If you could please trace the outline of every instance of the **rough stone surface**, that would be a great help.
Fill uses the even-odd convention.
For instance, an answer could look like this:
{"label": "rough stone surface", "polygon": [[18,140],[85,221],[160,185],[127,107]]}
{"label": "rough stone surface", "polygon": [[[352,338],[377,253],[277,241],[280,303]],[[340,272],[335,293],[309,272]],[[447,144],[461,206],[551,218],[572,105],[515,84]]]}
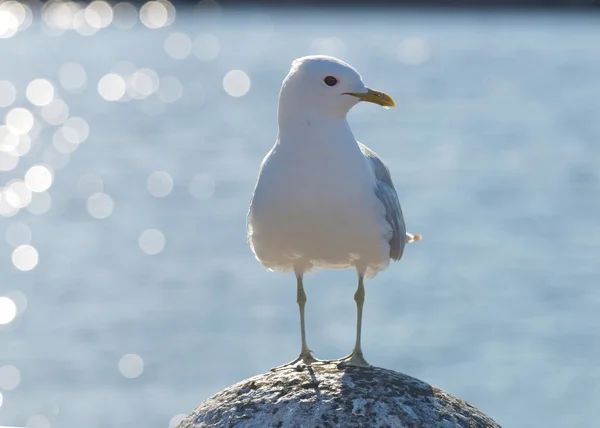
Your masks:
{"label": "rough stone surface", "polygon": [[442,428],[463,427],[467,428],[500,427],[496,422],[466,402],[424,382],[401,373],[381,368],[354,368],[338,369],[335,363],[304,368],[300,370],[292,368],[256,376],[229,387],[204,401],[186,418],[181,422],[178,428],[238,427],[243,428],[311,428],[315,427],[374,428]]}

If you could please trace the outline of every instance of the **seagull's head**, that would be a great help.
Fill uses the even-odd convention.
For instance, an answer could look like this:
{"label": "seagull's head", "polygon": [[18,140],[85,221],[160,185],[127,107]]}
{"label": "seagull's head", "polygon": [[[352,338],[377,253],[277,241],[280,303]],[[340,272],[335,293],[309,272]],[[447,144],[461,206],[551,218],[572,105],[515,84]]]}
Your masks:
{"label": "seagull's head", "polygon": [[283,82],[280,95],[279,107],[291,110],[307,109],[316,114],[325,116],[344,117],[352,107],[361,101],[370,102],[386,107],[394,107],[395,103],[391,97],[385,93],[373,90],[365,86],[359,73],[348,64],[334,57],[318,55],[320,56],[307,56],[294,60],[289,73]]}

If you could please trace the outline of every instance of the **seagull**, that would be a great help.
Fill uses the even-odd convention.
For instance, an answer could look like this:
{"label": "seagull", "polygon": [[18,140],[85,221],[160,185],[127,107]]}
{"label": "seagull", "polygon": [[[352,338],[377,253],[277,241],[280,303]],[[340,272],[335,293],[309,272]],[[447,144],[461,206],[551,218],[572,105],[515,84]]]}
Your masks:
{"label": "seagull", "polygon": [[301,350],[297,359],[272,370],[301,365],[309,365],[325,361],[314,358],[307,344],[304,312],[307,299],[303,284],[304,275],[316,269],[355,269],[358,276],[358,287],[354,297],[357,307],[356,341],[353,351],[347,356],[338,360],[338,366],[370,367],[363,354],[361,343],[362,316],[365,293],[363,278],[372,278],[388,267],[390,260],[401,260],[406,243],[420,240],[421,236],[407,233],[399,200],[388,168],[375,152],[355,139],[346,118],[350,109],[361,101],[374,103],[387,108],[396,107],[390,95],[366,87],[359,73],[350,65],[334,57],[315,55],[295,59],[280,91],[278,109],[278,138],[262,162],[247,216],[247,240],[256,258],[268,270],[294,273],[297,281],[297,301],[300,316]]}

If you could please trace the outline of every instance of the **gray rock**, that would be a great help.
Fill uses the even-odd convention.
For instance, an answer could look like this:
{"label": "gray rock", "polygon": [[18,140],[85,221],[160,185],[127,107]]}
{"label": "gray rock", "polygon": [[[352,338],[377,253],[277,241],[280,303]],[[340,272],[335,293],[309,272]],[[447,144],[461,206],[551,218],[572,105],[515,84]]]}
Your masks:
{"label": "gray rock", "polygon": [[381,368],[351,368],[339,369],[334,363],[298,369],[291,368],[256,376],[229,387],[204,401],[185,419],[181,422],[178,428],[220,428],[224,427],[249,428],[286,428],[341,427],[440,428],[463,427],[467,428],[500,427],[496,422],[468,403],[424,382],[401,373]]}

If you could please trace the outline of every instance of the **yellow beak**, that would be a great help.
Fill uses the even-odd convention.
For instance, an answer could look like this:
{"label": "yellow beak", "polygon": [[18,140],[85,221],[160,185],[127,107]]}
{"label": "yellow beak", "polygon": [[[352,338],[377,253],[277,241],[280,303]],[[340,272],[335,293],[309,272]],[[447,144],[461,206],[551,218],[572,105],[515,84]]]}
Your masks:
{"label": "yellow beak", "polygon": [[386,107],[395,107],[395,103],[393,99],[388,95],[382,92],[381,92],[367,88],[367,92],[363,93],[346,93],[346,94],[354,96],[358,98],[362,101],[374,103]]}

